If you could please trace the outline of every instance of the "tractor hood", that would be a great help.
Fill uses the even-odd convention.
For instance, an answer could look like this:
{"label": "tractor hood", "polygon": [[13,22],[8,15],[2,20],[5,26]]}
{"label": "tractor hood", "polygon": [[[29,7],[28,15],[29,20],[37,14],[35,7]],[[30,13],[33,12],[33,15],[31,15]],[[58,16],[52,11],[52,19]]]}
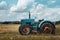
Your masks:
{"label": "tractor hood", "polygon": [[33,19],[22,19],[21,22],[23,24],[29,23],[34,24],[35,20]]}
{"label": "tractor hood", "polygon": [[34,19],[22,19],[21,22],[30,22],[34,21]]}

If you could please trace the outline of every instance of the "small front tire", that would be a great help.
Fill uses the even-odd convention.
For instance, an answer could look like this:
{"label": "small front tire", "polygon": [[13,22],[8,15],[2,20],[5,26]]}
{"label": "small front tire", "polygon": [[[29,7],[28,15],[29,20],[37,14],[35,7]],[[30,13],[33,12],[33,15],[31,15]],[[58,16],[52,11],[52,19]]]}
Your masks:
{"label": "small front tire", "polygon": [[28,26],[30,25],[23,25],[25,26],[20,26],[19,29],[19,33],[22,35],[29,35],[31,31],[30,27]]}

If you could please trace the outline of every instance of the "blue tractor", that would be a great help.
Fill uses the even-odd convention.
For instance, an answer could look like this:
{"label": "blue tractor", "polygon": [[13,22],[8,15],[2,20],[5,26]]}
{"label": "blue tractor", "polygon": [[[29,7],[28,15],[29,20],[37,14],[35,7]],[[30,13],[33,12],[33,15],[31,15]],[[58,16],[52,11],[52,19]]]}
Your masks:
{"label": "blue tractor", "polygon": [[23,19],[21,20],[21,24],[19,28],[19,33],[22,35],[29,35],[30,34],[34,31],[40,33],[46,33],[51,34],[55,34],[55,26],[53,22],[47,20],[41,19],[43,20],[39,20],[37,24],[35,24],[35,20],[30,18],[30,12],[29,14],[29,19]]}

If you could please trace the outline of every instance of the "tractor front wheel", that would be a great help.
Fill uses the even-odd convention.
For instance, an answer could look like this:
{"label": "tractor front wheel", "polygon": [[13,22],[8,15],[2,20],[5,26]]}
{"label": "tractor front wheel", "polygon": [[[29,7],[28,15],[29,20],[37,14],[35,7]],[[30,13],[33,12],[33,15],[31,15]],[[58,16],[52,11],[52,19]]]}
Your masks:
{"label": "tractor front wheel", "polygon": [[23,25],[25,26],[20,26],[19,29],[20,34],[23,35],[29,35],[31,31],[29,25]]}

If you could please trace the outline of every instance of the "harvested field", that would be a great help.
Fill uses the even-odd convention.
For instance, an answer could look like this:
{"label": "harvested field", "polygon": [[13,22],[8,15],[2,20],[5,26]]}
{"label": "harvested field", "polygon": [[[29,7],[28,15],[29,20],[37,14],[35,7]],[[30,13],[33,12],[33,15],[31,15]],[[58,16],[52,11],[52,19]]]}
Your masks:
{"label": "harvested field", "polygon": [[39,33],[35,34],[28,35],[26,36],[20,35],[18,30],[20,25],[21,24],[0,24],[0,40],[60,40],[60,25],[56,25],[56,34],[55,35],[47,34],[37,34]]}

